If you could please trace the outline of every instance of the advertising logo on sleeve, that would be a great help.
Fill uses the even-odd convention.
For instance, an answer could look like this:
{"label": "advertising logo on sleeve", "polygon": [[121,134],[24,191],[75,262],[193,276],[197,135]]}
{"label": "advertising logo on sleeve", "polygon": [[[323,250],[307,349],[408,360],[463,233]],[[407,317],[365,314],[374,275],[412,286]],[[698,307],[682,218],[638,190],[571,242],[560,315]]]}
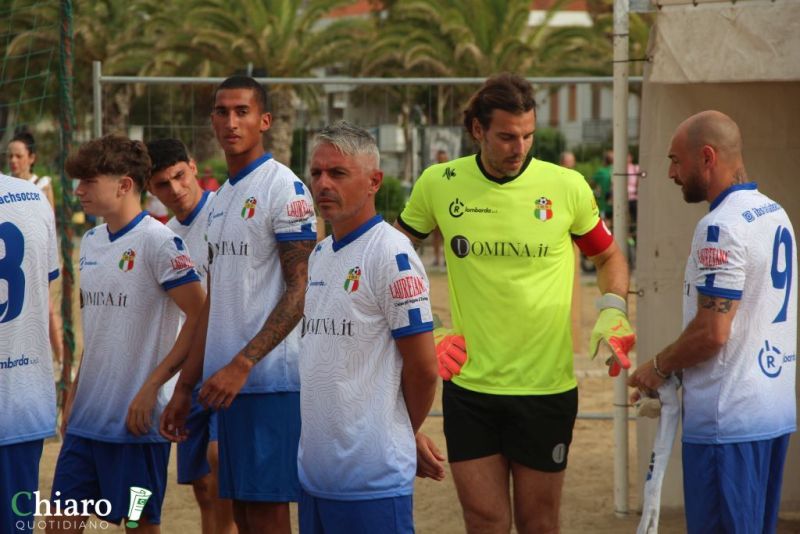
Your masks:
{"label": "advertising logo on sleeve", "polygon": [[359,283],[362,272],[360,267],[357,266],[349,270],[343,287],[347,293],[353,293],[357,291],[359,287]]}
{"label": "advertising logo on sleeve", "polygon": [[547,221],[553,217],[552,201],[544,197],[540,197],[536,202],[536,206],[534,210],[534,214],[537,219],[543,221]]}
{"label": "advertising logo on sleeve", "polygon": [[123,252],[121,259],[119,263],[119,267],[123,272],[127,272],[133,270],[135,261],[136,253],[134,249],[128,249]]}
{"label": "advertising logo on sleeve", "polygon": [[246,220],[251,218],[255,215],[255,211],[257,203],[256,197],[248,197],[245,201],[241,214],[242,218]]}
{"label": "advertising logo on sleeve", "polygon": [[310,204],[305,198],[290,201],[286,207],[288,216],[297,219],[305,219],[308,215],[312,215],[314,212]]}

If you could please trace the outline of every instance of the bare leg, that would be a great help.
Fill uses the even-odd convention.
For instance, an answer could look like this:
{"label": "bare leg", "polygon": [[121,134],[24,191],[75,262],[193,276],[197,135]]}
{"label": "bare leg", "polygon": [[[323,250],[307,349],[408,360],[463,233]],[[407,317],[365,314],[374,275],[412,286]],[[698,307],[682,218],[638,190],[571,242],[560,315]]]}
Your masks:
{"label": "bare leg", "polygon": [[234,516],[240,534],[260,534],[264,533],[275,534],[291,534],[289,507],[288,503],[278,503],[243,501],[233,501]]}
{"label": "bare leg", "polygon": [[538,471],[512,462],[512,467],[514,494],[514,516],[516,529],[519,534],[531,534],[558,533],[560,529],[559,524],[559,511],[565,471],[555,473]]}
{"label": "bare leg", "polygon": [[510,467],[507,459],[500,454],[472,460],[452,462],[450,466],[462,508],[467,534],[507,534],[511,527],[511,510],[509,486]]}
{"label": "bare leg", "polygon": [[208,482],[209,493],[212,497],[213,529],[208,531],[217,534],[236,534],[237,530],[234,518],[233,505],[231,499],[221,499],[218,495],[218,441],[211,441],[208,446],[207,457],[211,470]]}

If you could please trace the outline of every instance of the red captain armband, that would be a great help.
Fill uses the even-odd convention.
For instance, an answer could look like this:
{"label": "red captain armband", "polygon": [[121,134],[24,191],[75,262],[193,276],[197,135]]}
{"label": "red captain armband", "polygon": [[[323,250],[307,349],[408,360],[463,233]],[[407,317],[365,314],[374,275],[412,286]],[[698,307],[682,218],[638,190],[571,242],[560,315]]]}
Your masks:
{"label": "red captain armband", "polygon": [[573,236],[574,241],[585,256],[590,257],[594,256],[603,252],[612,244],[614,240],[612,235],[602,220],[598,220],[596,226],[586,234],[579,236]]}

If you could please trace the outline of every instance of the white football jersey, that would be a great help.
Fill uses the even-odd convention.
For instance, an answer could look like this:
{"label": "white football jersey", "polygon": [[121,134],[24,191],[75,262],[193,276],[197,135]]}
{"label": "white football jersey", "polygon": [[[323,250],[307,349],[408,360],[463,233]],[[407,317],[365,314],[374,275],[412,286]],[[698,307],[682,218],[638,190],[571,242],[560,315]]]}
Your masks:
{"label": "white football jersey", "polygon": [[129,405],[147,378],[173,347],[179,331],[182,312],[166,292],[185,283],[200,282],[182,239],[163,224],[143,212],[118,232],[112,235],[105,224],[88,231],[83,237],[80,254],[80,291],[84,337],[84,351],[77,390],[67,430],[71,434],[102,441],[122,443],[163,442],[157,430],[159,418],[172,393],[173,381],[162,387],[158,394],[151,431],[145,436],[137,437],[127,431],[125,421]]}
{"label": "white football jersey", "polygon": [[[210,307],[203,376],[205,380],[230,362],[260,330],[286,289],[278,253],[278,243],[283,241],[316,240],[316,229],[313,202],[307,188],[291,170],[266,154],[251,163],[220,187],[209,211],[207,232],[209,247]],[[297,364],[299,337],[299,325],[260,362],[253,368],[241,393],[262,393],[300,391]]]}
{"label": "white football jersey", "polygon": [[731,186],[711,204],[709,213],[701,219],[696,228],[686,269],[684,299],[684,327],[696,316],[698,294],[739,300],[729,339],[717,356],[684,371],[684,400],[683,441],[689,443],[728,443],[770,439],[796,430],[795,397],[795,375],[797,331],[797,265],[795,236],[791,222],[781,206],[758,191],[754,182]]}
{"label": "white football jersey", "polygon": [[56,415],[56,401],[49,338],[49,283],[59,275],[59,260],[53,210],[45,195],[32,183],[0,174],[0,406],[0,446],[45,438],[55,433]]}
{"label": "white football jersey", "polygon": [[416,467],[416,445],[401,386],[403,361],[394,339],[429,331],[433,328],[428,282],[423,266],[407,237],[376,216],[338,242],[330,237],[318,244],[311,256],[302,332],[300,364],[302,429],[298,455],[299,479],[305,491],[317,497],[344,500],[376,499],[412,494]]}
{"label": "white football jersey", "polygon": [[214,197],[214,192],[204,191],[199,202],[185,220],[180,221],[174,216],[167,222],[167,226],[182,238],[188,249],[191,258],[200,277],[205,292],[206,289],[206,280],[208,272],[208,245],[206,235],[207,223],[211,202]]}

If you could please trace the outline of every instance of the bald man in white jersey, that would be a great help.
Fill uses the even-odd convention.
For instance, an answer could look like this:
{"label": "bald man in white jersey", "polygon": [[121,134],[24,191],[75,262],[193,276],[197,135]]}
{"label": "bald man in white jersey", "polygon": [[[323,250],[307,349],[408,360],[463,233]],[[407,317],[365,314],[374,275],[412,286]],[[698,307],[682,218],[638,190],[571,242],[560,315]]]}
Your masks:
{"label": "bald man in white jersey", "polygon": [[730,117],[717,111],[705,111],[687,118],[675,131],[669,151],[669,178],[681,187],[686,203],[710,202],[710,210],[696,226],[684,279],[684,330],[676,340],[634,371],[628,385],[653,392],[673,373],[683,371],[683,471],[687,532],[776,532],[783,470],[790,434],[796,430],[795,363],[797,332],[797,276],[796,243],[792,225],[782,206],[757,190],[756,183],[749,181],[742,158],[742,139],[738,126]]}

